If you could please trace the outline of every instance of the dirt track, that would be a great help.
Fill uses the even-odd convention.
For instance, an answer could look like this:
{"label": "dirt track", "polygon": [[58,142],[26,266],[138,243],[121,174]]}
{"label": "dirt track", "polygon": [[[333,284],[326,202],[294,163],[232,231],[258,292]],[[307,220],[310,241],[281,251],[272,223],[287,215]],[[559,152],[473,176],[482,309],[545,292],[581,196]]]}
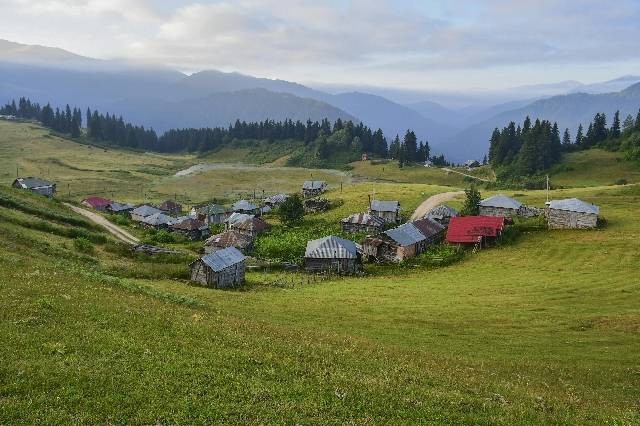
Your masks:
{"label": "dirt track", "polygon": [[436,206],[452,199],[459,195],[465,194],[463,191],[457,191],[453,192],[446,192],[434,195],[430,197],[421,203],[417,208],[411,217],[411,220],[417,220],[422,218],[428,211]]}
{"label": "dirt track", "polygon": [[63,203],[77,213],[87,218],[106,229],[114,236],[127,244],[136,245],[140,243],[139,239],[129,233],[118,226],[110,222],[100,215],[91,211],[67,203]]}

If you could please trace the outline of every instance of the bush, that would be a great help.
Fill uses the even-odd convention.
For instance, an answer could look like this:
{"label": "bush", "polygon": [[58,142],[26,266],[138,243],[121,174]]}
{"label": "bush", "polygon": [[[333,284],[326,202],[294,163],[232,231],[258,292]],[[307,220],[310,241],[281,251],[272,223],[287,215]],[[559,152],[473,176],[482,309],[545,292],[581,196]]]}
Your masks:
{"label": "bush", "polygon": [[628,183],[628,181],[626,179],[620,178],[614,182],[614,185],[627,185]]}
{"label": "bush", "polygon": [[461,214],[466,216],[479,214],[479,207],[481,199],[481,193],[474,187],[473,183],[470,188],[466,189],[465,192],[466,198],[462,209]]}
{"label": "bush", "polygon": [[147,230],[142,240],[143,243],[152,245],[176,243],[177,239],[176,235],[165,230],[157,230],[152,228]]}
{"label": "bush", "polygon": [[93,254],[95,251],[93,244],[87,239],[83,237],[78,237],[74,239],[74,248],[78,251],[85,254]]}
{"label": "bush", "polygon": [[301,198],[298,193],[286,198],[286,200],[278,207],[278,214],[280,219],[282,223],[288,226],[291,226],[301,221],[304,215],[304,208],[303,203]]}

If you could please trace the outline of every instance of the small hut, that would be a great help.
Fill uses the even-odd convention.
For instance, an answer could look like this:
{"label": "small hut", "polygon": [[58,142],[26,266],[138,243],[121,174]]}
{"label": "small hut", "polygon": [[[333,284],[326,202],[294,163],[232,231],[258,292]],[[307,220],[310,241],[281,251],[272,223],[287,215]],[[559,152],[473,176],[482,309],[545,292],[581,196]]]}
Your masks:
{"label": "small hut", "polygon": [[191,281],[196,282],[208,287],[219,288],[230,288],[239,286],[244,283],[246,264],[246,257],[237,249],[233,247],[229,247],[206,255],[190,264],[191,276]]}
{"label": "small hut", "polygon": [[52,197],[55,195],[56,189],[56,184],[39,178],[33,177],[26,177],[22,178],[18,178],[13,181],[12,186],[14,188],[22,189],[26,189],[41,195]]}
{"label": "small hut", "polygon": [[399,262],[419,254],[420,243],[424,241],[425,237],[416,226],[411,223],[406,223],[402,225],[371,237],[368,237],[363,241],[362,248],[363,253],[371,260],[382,262]]}
{"label": "small hut", "polygon": [[418,243],[418,247],[417,254],[425,252],[430,245],[440,242],[444,237],[446,227],[434,220],[427,218],[422,219],[411,222],[423,235],[424,239]]}
{"label": "small hut", "polygon": [[161,229],[168,228],[171,223],[176,219],[163,213],[159,212],[160,213],[155,213],[149,216],[144,217],[140,222],[143,226],[151,228],[156,228]]}
{"label": "small hut", "polygon": [[253,248],[253,239],[250,237],[235,230],[229,230],[222,233],[214,235],[208,238],[205,243],[204,250],[205,253],[211,253],[230,247],[234,247],[244,253]]}
{"label": "small hut", "polygon": [[309,198],[319,196],[327,190],[327,183],[324,181],[318,181],[308,180],[303,183],[302,190],[303,194],[305,198]]}
{"label": "small hut", "polygon": [[135,207],[134,205],[125,203],[112,202],[106,207],[106,211],[110,212],[111,213],[123,215],[130,215],[132,211]]}
{"label": "small hut", "polygon": [[255,217],[254,215],[245,214],[241,213],[232,213],[224,222],[226,226],[226,229],[229,229],[235,225],[251,219]]}
{"label": "small hut", "polygon": [[197,206],[192,208],[189,215],[196,217],[198,219],[203,221],[208,224],[218,224],[222,223],[230,216],[231,212],[225,207],[221,205],[213,203],[215,204],[209,204]]}
{"label": "small hut", "polygon": [[441,204],[428,211],[424,217],[431,219],[441,224],[447,227],[451,218],[459,216],[459,212],[455,209],[445,204]]}
{"label": "small hut", "polygon": [[131,211],[131,219],[137,222],[141,222],[147,217],[159,213],[163,212],[158,209],[148,205],[141,205]]}
{"label": "small hut", "polygon": [[261,233],[271,228],[270,224],[259,218],[255,217],[248,218],[250,219],[230,224],[229,228],[241,233],[252,238],[254,238]]}
{"label": "small hut", "polygon": [[180,220],[173,221],[169,226],[172,231],[180,234],[191,240],[200,240],[209,236],[210,234],[209,228],[207,224],[200,220],[191,217],[187,217]]}
{"label": "small hut", "polygon": [[288,194],[281,193],[265,198],[264,201],[265,206],[269,206],[273,209],[282,204],[288,198]]}
{"label": "small hut", "polygon": [[400,211],[400,203],[397,201],[385,201],[373,200],[370,204],[369,212],[373,215],[381,218],[390,223],[396,223],[401,220]]}
{"label": "small hut", "polygon": [[341,220],[342,230],[346,232],[357,233],[357,232],[378,233],[382,231],[386,223],[384,219],[369,213],[356,213],[358,214],[353,214],[348,217]]}
{"label": "small hut", "polygon": [[463,217],[457,217],[451,218],[446,236],[446,241],[451,244],[478,244],[482,247],[486,242],[496,240],[501,234],[505,225],[505,218],[501,216],[467,216]]}
{"label": "small hut", "polygon": [[112,202],[111,200],[100,197],[93,196],[84,199],[81,203],[83,206],[100,211],[105,211]]}
{"label": "small hut", "polygon": [[587,229],[596,227],[599,213],[599,207],[575,198],[570,199],[556,200],[552,200],[549,205],[547,214],[548,224],[550,228],[559,229]]}
{"label": "small hut", "polygon": [[255,215],[260,213],[260,210],[258,206],[254,204],[247,200],[240,200],[232,205],[232,211],[236,213]]}
{"label": "small hut", "polygon": [[479,214],[482,216],[513,217],[520,215],[523,205],[522,203],[515,199],[501,194],[482,200],[480,203],[479,208]]}
{"label": "small hut", "polygon": [[171,215],[180,215],[182,212],[182,205],[172,200],[166,200],[157,207],[162,211]]}
{"label": "small hut", "polygon": [[308,241],[306,248],[304,261],[306,270],[312,272],[326,272],[330,271],[342,274],[352,274],[357,272],[361,266],[361,258],[356,245],[353,241],[347,240],[334,236],[328,236],[316,240]]}

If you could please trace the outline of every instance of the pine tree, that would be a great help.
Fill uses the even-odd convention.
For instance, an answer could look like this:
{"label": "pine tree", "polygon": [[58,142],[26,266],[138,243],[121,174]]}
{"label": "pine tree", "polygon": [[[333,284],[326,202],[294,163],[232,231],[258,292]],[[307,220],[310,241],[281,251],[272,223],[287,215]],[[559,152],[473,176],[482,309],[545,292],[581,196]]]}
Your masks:
{"label": "pine tree", "polygon": [[631,114],[628,114],[624,121],[622,125],[622,132],[623,134],[627,134],[633,131],[634,129],[635,123],[633,118]]}
{"label": "pine tree", "polygon": [[571,140],[570,133],[568,128],[566,128],[563,136],[562,145],[566,147],[567,147],[571,145]]}
{"label": "pine tree", "polygon": [[609,136],[614,139],[620,137],[621,133],[620,113],[618,109],[614,115],[613,123],[609,132]]}
{"label": "pine tree", "polygon": [[404,142],[405,160],[408,162],[412,162],[419,161],[417,153],[418,151],[417,138],[415,134],[412,130],[407,130],[403,142]]}
{"label": "pine tree", "polygon": [[639,109],[637,116],[636,115],[635,128],[636,130],[640,130],[640,111]]}
{"label": "pine tree", "polygon": [[576,146],[582,146],[584,141],[583,128],[582,124],[579,124],[579,126],[576,134],[575,143]]}
{"label": "pine tree", "polygon": [[472,183],[471,188],[465,189],[465,196],[466,196],[461,212],[462,215],[467,216],[474,216],[479,214],[479,208],[481,200],[481,195],[480,193]]}

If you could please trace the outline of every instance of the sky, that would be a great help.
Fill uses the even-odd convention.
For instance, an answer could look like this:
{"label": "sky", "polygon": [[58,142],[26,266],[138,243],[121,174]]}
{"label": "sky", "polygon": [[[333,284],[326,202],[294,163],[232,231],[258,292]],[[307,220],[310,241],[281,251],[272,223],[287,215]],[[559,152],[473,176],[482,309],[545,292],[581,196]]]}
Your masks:
{"label": "sky", "polygon": [[86,56],[107,59],[126,59],[165,65],[190,73],[209,68],[306,83],[315,82],[431,90],[498,89],[522,85],[577,80],[587,83],[606,80],[628,74],[640,75],[640,0],[597,1],[593,0],[351,0],[237,0],[184,1],[174,0],[0,0],[0,38],[22,43],[59,47]]}

